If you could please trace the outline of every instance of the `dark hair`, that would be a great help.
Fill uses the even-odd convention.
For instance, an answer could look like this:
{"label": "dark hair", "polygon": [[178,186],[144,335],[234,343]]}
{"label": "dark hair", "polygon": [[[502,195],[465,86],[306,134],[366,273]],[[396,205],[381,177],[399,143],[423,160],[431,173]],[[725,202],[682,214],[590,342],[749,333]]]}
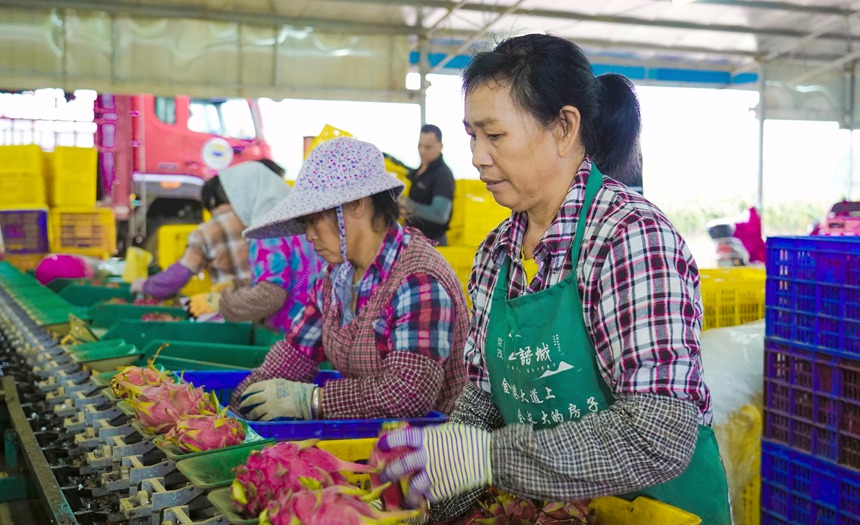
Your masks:
{"label": "dark hair", "polygon": [[373,219],[378,219],[384,222],[386,227],[391,227],[400,219],[400,204],[390,189],[373,195],[372,194],[371,198],[375,211]]}
{"label": "dark hair", "polygon": [[205,182],[201,190],[201,200],[204,206],[208,210],[211,212],[220,205],[229,203],[229,199],[227,197],[220,180],[220,177],[215,176]]}
{"label": "dark hair", "polygon": [[435,135],[440,142],[442,141],[442,134],[441,130],[437,125],[427,124],[421,127],[420,133],[431,133]]}
{"label": "dark hair", "polygon": [[562,38],[539,34],[531,34],[504,40],[494,50],[476,54],[463,74],[463,91],[467,95],[476,88],[491,81],[507,86],[515,103],[532,115],[545,126],[551,126],[559,117],[561,108],[566,105],[574,106],[580,111],[582,139],[586,152],[602,172],[622,181],[637,170],[639,155],[638,141],[641,125],[639,105],[633,85],[626,77],[616,74],[605,74],[595,78],[588,60],[578,46]]}
{"label": "dark hair", "polygon": [[286,173],[283,167],[278,164],[272,160],[267,158],[263,158],[256,161],[267,167],[271,171],[278,175],[279,177],[283,177]]}

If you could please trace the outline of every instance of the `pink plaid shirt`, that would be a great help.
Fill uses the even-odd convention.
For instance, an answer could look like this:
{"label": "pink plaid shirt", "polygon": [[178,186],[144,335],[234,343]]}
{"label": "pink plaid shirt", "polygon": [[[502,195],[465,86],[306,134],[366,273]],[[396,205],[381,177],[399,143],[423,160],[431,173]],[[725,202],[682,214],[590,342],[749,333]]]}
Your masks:
{"label": "pink plaid shirt", "polygon": [[[649,202],[611,179],[605,178],[589,213],[581,251],[576,270],[586,326],[596,349],[598,365],[605,381],[616,394],[653,393],[695,402],[699,406],[701,424],[711,424],[710,393],[703,380],[699,341],[703,312],[700,295],[698,269],[687,245],[662,212]],[[592,163],[586,159],[581,165],[558,215],[534,250],[539,269],[531,283],[527,283],[520,256],[528,219],[524,213],[516,213],[489,234],[478,250],[469,285],[473,308],[472,322],[465,350],[469,378],[486,393],[491,391],[483,352],[492,297],[498,269],[506,256],[511,259],[509,293],[511,298],[545,289],[562,281],[573,268],[570,248],[575,232]]]}

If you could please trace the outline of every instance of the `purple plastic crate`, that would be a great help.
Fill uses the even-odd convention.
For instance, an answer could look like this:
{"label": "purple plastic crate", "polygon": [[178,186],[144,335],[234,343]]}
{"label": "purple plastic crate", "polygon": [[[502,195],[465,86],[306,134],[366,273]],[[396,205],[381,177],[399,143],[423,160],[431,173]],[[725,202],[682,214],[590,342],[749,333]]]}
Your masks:
{"label": "purple plastic crate", "polygon": [[767,244],[766,336],[812,346],[822,350],[852,354],[860,357],[860,237],[770,237]]}
{"label": "purple plastic crate", "polygon": [[860,525],[860,471],[848,469],[763,439],[762,446],[762,486],[761,505],[762,525],[784,524],[811,525],[817,524],[840,525]]}
{"label": "purple plastic crate", "polygon": [[860,360],[819,352],[813,349],[768,338],[765,345],[764,412],[764,436],[776,442],[839,464],[860,469]]}
{"label": "purple plastic crate", "polygon": [[48,221],[48,209],[2,209],[0,213],[0,227],[5,244],[6,252],[12,254],[37,254],[49,252]]}
{"label": "purple plastic crate", "polygon": [[[388,419],[342,420],[328,420],[308,421],[300,420],[267,422],[247,421],[248,425],[264,438],[273,438],[280,441],[290,441],[316,438],[321,439],[352,439],[377,437],[385,424],[391,421],[404,421],[413,426],[424,426],[440,424],[447,421],[447,416],[441,412],[431,411],[426,417],[396,420]],[[221,404],[227,407],[234,388],[250,373],[246,370],[228,371],[218,371],[201,370],[197,371],[185,371],[183,376],[186,381],[192,382],[196,386],[202,386],[207,390],[214,390]],[[339,372],[330,370],[321,370],[314,379],[315,384],[322,386],[329,380],[342,377]],[[242,419],[238,414],[232,414],[233,416]]]}

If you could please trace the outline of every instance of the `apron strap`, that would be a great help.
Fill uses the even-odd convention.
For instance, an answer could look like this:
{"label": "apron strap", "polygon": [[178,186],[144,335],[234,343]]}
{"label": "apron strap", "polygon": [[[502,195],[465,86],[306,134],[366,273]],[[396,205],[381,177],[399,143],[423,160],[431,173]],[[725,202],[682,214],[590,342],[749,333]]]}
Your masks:
{"label": "apron strap", "polygon": [[[595,198],[602,185],[603,175],[599,170],[593,161],[586,186],[583,204],[578,218],[576,232],[571,248],[571,257],[578,260],[585,229],[588,213]],[[576,265],[578,264],[574,263],[572,272],[575,273]]]}

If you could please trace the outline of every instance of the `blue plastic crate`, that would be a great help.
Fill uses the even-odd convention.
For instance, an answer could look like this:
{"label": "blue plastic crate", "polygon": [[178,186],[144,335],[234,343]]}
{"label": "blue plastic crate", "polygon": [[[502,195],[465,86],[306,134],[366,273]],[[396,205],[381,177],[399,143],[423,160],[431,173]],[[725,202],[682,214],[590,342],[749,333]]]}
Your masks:
{"label": "blue plastic crate", "polygon": [[[346,420],[327,420],[307,421],[301,420],[269,422],[247,421],[248,425],[264,438],[273,438],[280,441],[302,440],[314,438],[323,439],[353,439],[377,437],[387,421],[404,421],[413,426],[425,426],[445,423],[448,415],[432,410],[426,417],[397,420],[386,419]],[[185,371],[183,375],[184,379],[208,390],[214,390],[221,404],[227,406],[234,389],[250,373],[247,371]],[[332,370],[320,370],[314,380],[315,385],[323,386],[327,380],[343,377],[339,372]],[[235,414],[231,414],[235,417],[242,418]]]}
{"label": "blue plastic crate", "polygon": [[766,326],[766,336],[813,346],[824,350],[847,353],[860,356],[860,238],[850,237],[770,237],[767,243]]}
{"label": "blue plastic crate", "polygon": [[786,524],[809,525],[819,524],[838,525],[860,525],[860,471],[845,468],[766,440],[762,441],[762,484],[761,507],[763,524]]}
{"label": "blue plastic crate", "polygon": [[844,237],[808,236],[806,237],[768,237],[766,263],[768,279],[788,280],[827,283],[860,287],[860,237]]}
{"label": "blue plastic crate", "polygon": [[41,254],[49,252],[48,210],[44,208],[0,209],[0,227],[5,244],[6,251],[10,254]]}
{"label": "blue plastic crate", "polygon": [[767,339],[765,347],[764,388],[764,422],[763,435],[767,438],[793,448],[848,467],[860,469],[860,360],[818,351],[795,343],[789,344],[779,340]]}

